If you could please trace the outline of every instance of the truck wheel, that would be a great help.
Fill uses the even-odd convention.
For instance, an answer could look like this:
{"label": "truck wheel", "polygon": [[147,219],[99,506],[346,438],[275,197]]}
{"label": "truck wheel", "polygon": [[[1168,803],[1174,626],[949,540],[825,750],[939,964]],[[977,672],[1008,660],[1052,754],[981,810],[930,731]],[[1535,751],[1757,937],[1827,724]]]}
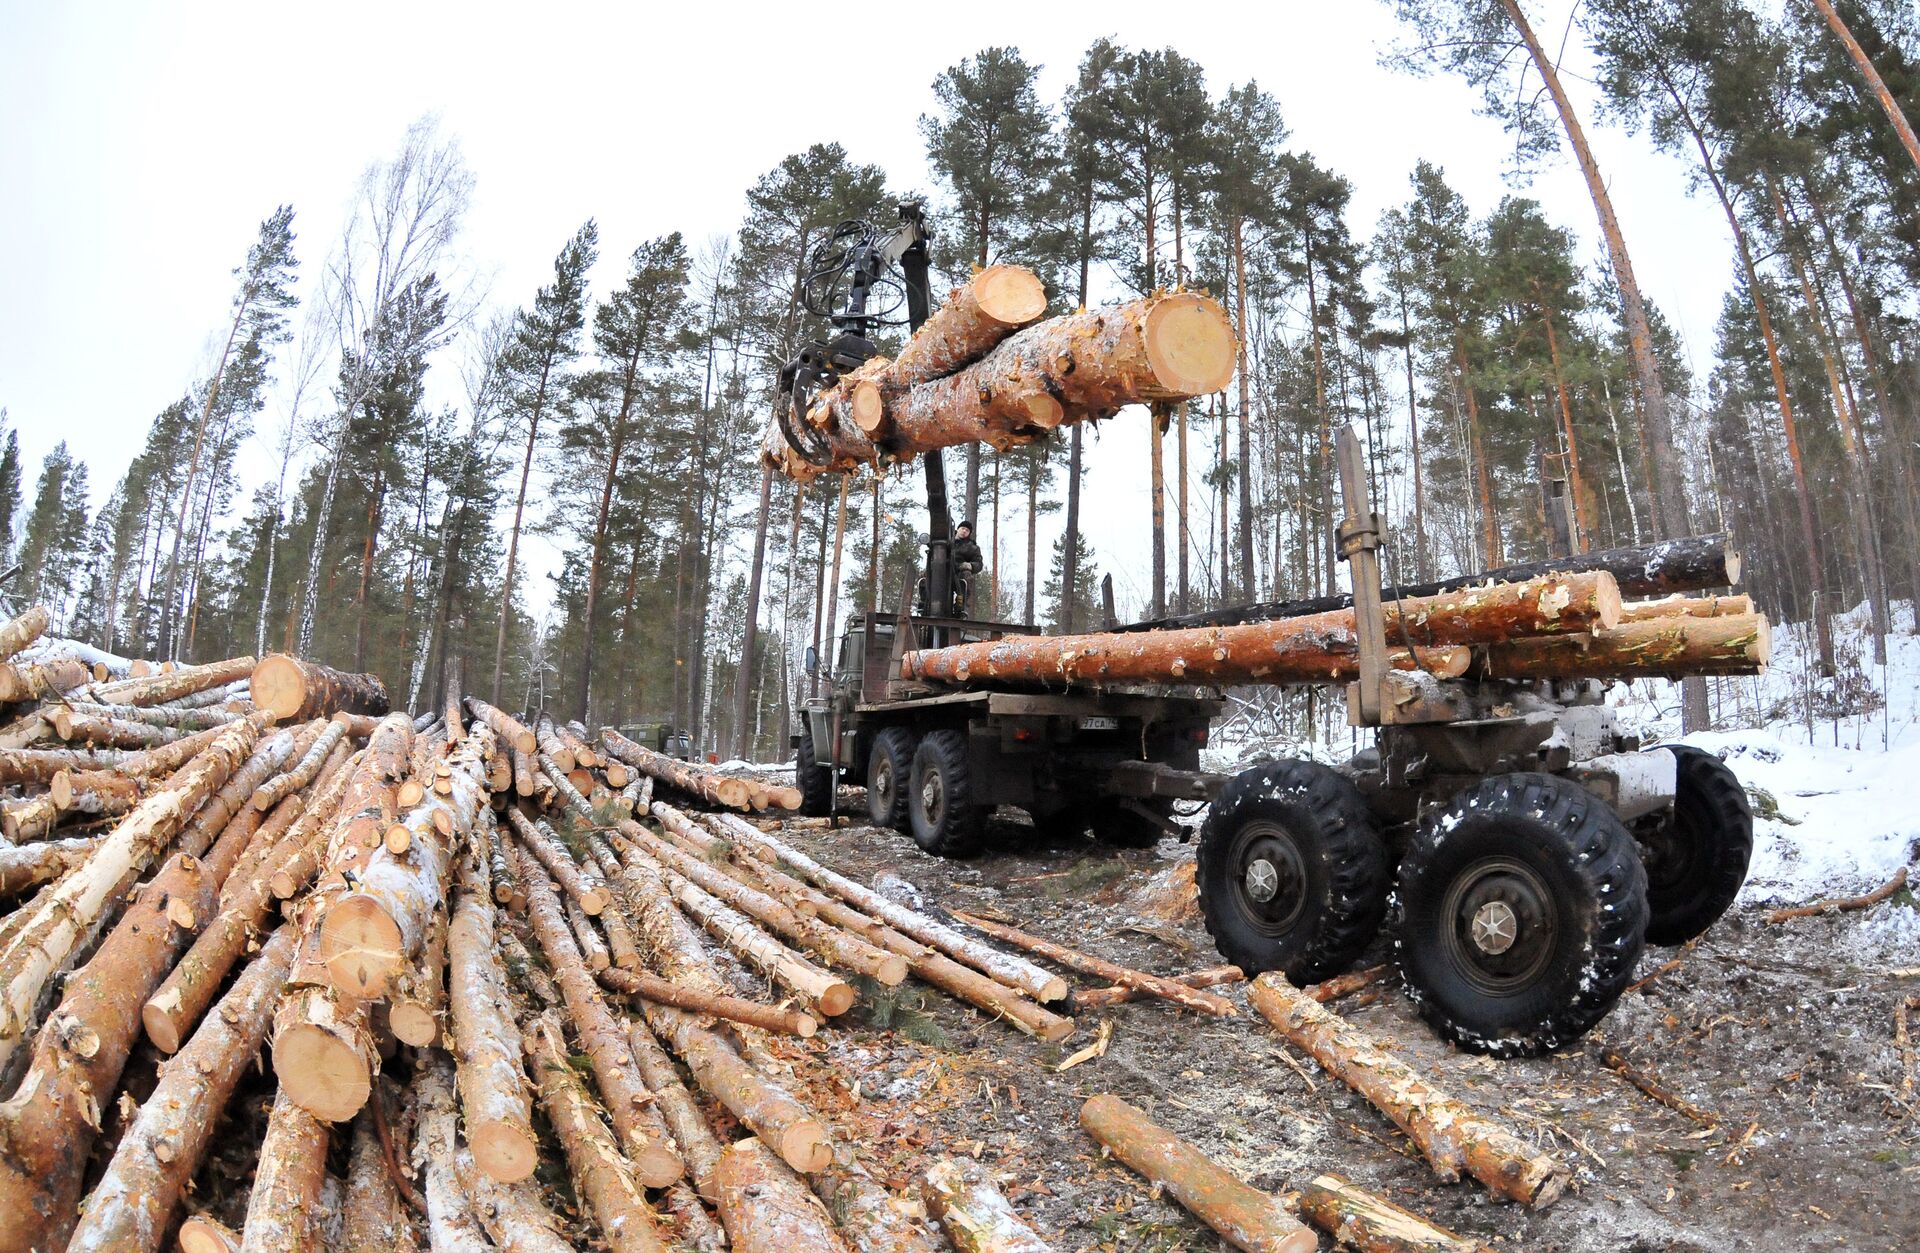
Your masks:
{"label": "truck wheel", "polygon": [[[1164,829],[1119,803],[1101,803],[1091,809],[1087,821],[1097,842],[1112,847],[1134,849],[1153,848],[1167,835]],[[1173,811],[1173,801],[1166,798],[1149,798],[1138,803],[1170,818]]]}
{"label": "truck wheel", "polygon": [[1206,926],[1221,955],[1250,975],[1278,969],[1297,984],[1316,981],[1350,967],[1378,931],[1385,909],[1390,876],[1386,849],[1353,782],[1326,766],[1299,760],[1285,760],[1248,769],[1232,779],[1209,812],[1198,846],[1196,878]]}
{"label": "truck wheel", "polygon": [[913,734],[904,727],[888,727],[875,737],[869,756],[867,779],[867,798],[870,817],[875,825],[905,831],[909,821],[907,808],[908,788],[916,746]]}
{"label": "truck wheel", "polygon": [[1667,746],[1676,759],[1676,794],[1671,818],[1636,831],[1646,875],[1650,916],[1646,932],[1648,942],[1658,945],[1679,945],[1705,932],[1735,900],[1745,880],[1753,845],[1752,815],[1747,795],[1732,771],[1716,755],[1688,746]]}
{"label": "truck wheel", "polygon": [[1394,941],[1410,999],[1429,1025],[1460,1048],[1501,1057],[1532,1056],[1562,1048],[1601,1020],[1627,985],[1641,952],[1647,923],[1646,880],[1633,839],[1605,803],[1574,782],[1545,774],[1517,773],[1486,778],[1424,817],[1400,865],[1397,894],[1400,916]]}
{"label": "truck wheel", "polygon": [[973,801],[966,733],[954,730],[936,730],[923,737],[913,756],[907,800],[910,835],[923,850],[939,856],[961,858],[978,853],[983,816]]}
{"label": "truck wheel", "polygon": [[832,770],[818,763],[810,724],[803,719],[796,756],[796,785],[802,793],[801,814],[809,816],[826,816],[831,812],[835,788],[835,781]]}

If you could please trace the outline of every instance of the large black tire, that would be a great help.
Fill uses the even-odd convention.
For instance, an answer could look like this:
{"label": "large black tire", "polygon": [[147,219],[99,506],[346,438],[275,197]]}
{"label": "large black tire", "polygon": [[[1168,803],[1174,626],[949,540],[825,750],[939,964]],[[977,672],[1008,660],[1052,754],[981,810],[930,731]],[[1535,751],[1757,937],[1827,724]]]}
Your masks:
{"label": "large black tire", "polygon": [[916,742],[911,732],[904,727],[888,727],[875,737],[869,756],[867,775],[867,796],[869,815],[874,824],[902,831],[908,827],[908,790]]}
{"label": "large black tire", "polygon": [[818,763],[810,723],[803,717],[795,765],[796,785],[802,794],[801,813],[808,816],[827,816],[831,811],[834,798],[835,782],[832,771]]}
{"label": "large black tire", "polygon": [[1753,822],[1748,796],[1736,777],[1719,757],[1691,746],[1666,746],[1676,759],[1676,795],[1671,819],[1636,830],[1647,878],[1650,915],[1646,933],[1647,942],[1658,945],[1679,945],[1703,933],[1733,904],[1745,880],[1753,848]]}
{"label": "large black tire", "polygon": [[1408,994],[1423,1018],[1440,1034],[1463,1049],[1503,1057],[1539,1055],[1569,1045],[1604,1017],[1631,978],[1642,950],[1647,922],[1646,879],[1633,838],[1603,801],[1574,782],[1546,774],[1520,773],[1487,777],[1423,818],[1398,870],[1395,943]]}
{"label": "large black tire", "polygon": [[973,857],[980,849],[984,815],[973,799],[966,733],[955,730],[936,730],[925,735],[914,753],[907,802],[910,835],[923,850],[935,855],[952,858]]}
{"label": "large black tire", "polygon": [[1314,982],[1349,968],[1378,932],[1385,910],[1390,878],[1389,856],[1354,783],[1327,766],[1304,761],[1285,760],[1248,769],[1231,780],[1209,812],[1198,846],[1196,876],[1205,923],[1221,955],[1250,975],[1277,969],[1297,984]]}

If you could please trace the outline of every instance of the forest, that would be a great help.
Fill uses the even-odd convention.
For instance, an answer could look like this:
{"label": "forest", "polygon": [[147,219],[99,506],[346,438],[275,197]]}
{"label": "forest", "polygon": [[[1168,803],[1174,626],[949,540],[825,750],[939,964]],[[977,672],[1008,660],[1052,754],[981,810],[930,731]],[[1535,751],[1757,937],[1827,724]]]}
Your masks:
{"label": "forest", "polygon": [[[845,218],[885,219],[900,199],[924,199],[936,224],[936,290],[999,261],[1028,265],[1045,279],[1053,313],[1179,285],[1209,290],[1233,317],[1242,359],[1229,390],[1180,407],[1163,431],[1125,415],[1104,436],[1136,443],[1167,506],[1154,519],[1149,602],[1120,608],[1140,618],[1335,588],[1328,431],[1350,422],[1365,430],[1395,579],[1426,580],[1546,554],[1545,481],[1570,483],[1580,545],[1597,549],[1717,530],[1733,534],[1758,606],[1808,639],[1805,715],[1855,709],[1904,599],[1920,596],[1920,308],[1920,147],[1906,118],[1920,115],[1920,15],[1897,0],[1790,3],[1779,16],[1740,0],[1588,0],[1567,30],[1598,66],[1584,117],[1556,68],[1557,31],[1533,30],[1518,3],[1397,1],[1400,41],[1380,54],[1396,72],[1464,78],[1513,137],[1515,187],[1483,218],[1435,163],[1409,169],[1402,204],[1357,222],[1338,156],[1298,149],[1272,84],[1219,82],[1177,50],[1093,40],[1059,100],[1018,47],[985,47],[939,73],[919,107],[926,167],[885,171],[828,139],[783,158],[748,188],[738,229],[708,238],[603,239],[592,218],[554,248],[551,279],[504,309],[449,280],[476,187],[457,140],[427,118],[367,171],[337,240],[302,234],[299,205],[268,206],[256,239],[241,241],[215,366],[178,396],[159,395],[145,443],[97,508],[80,437],[23,466],[15,430],[0,440],[0,594],[52,608],[54,631],[120,654],[197,661],[282,650],[386,678],[400,707],[433,707],[449,669],[491,703],[604,725],[685,727],[701,750],[758,760],[783,757],[801,659],[857,611],[894,603],[920,563],[922,493],[917,474],[794,485],[758,463],[780,365],[820,329],[800,301],[809,251]],[[990,568],[979,613],[1066,632],[1099,624],[1102,551],[1080,525],[1085,431],[1078,424],[1049,441],[948,457],[957,516],[976,518]],[[1708,371],[1698,376],[1639,280],[1582,126],[1612,124],[1689,164],[1695,192],[1725,213],[1728,285]],[[1527,175],[1549,160],[1573,160],[1591,186],[1603,247],[1591,254],[1525,190]],[[1872,656],[1835,646],[1831,617],[1868,605]],[[530,575],[526,543],[538,535],[564,554],[556,577]],[[272,478],[248,482],[237,467],[250,440],[271,448]],[[627,255],[621,280],[596,291],[587,278],[603,251]],[[459,403],[429,403],[428,371],[457,373]],[[1062,537],[1043,552],[1039,519],[1059,511]]]}

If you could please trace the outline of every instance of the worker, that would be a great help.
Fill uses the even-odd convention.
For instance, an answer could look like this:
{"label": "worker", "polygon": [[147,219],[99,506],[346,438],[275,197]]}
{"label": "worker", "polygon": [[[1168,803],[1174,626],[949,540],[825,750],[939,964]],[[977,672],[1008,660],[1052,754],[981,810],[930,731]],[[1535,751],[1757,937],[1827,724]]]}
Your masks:
{"label": "worker", "polygon": [[956,616],[966,617],[975,576],[983,569],[983,554],[975,538],[971,520],[963,520],[956,524],[951,552],[954,577],[953,596]]}

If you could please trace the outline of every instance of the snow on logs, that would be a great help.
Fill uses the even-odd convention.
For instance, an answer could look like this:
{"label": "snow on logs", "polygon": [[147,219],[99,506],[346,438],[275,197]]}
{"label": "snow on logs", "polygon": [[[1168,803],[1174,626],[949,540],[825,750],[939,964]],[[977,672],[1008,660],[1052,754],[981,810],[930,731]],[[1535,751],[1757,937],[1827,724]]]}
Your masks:
{"label": "snow on logs", "polygon": [[1499,1196],[1537,1209],[1549,1206],[1565,1192],[1572,1172],[1556,1159],[1536,1151],[1505,1129],[1433,1086],[1403,1062],[1386,1051],[1373,1039],[1273,972],[1256,978],[1248,989],[1250,1002],[1287,1040],[1313,1057],[1323,1068],[1370,1101],[1406,1133],[1441,1178],[1449,1183],[1469,1173]]}
{"label": "snow on logs", "polygon": [[888,368],[871,361],[817,399],[805,419],[830,449],[829,465],[814,465],[789,446],[776,420],[763,442],[765,463],[802,482],[823,473],[856,471],[885,457],[899,461],[930,450],[977,441],[1002,449],[1030,441],[1059,426],[1110,417],[1128,404],[1186,399],[1222,389],[1232,376],[1237,343],[1223,307],[1198,291],[1158,292],[1124,304],[1047,319],[1012,335],[970,365],[888,395]]}
{"label": "snow on logs", "polygon": [[11,658],[35,642],[49,629],[51,618],[49,608],[44,605],[34,605],[15,617],[0,625],[0,659]]}
{"label": "snow on logs", "polygon": [[338,712],[377,716],[386,714],[391,706],[385,684],[375,675],[346,673],[284,654],[271,654],[252,668],[250,693],[256,707],[274,712],[282,721],[311,718]]}

